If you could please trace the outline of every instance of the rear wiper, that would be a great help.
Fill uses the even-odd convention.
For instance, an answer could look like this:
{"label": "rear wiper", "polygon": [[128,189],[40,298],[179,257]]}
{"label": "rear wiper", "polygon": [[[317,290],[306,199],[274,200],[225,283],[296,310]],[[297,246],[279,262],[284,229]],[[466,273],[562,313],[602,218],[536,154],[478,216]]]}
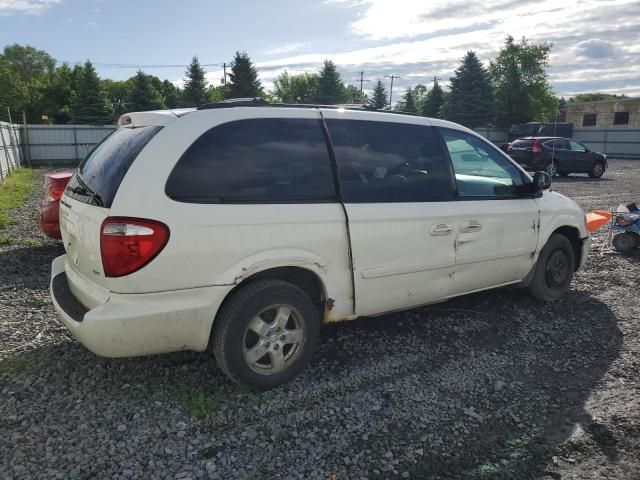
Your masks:
{"label": "rear wiper", "polygon": [[80,186],[76,186],[71,189],[73,193],[85,196],[89,196],[92,200],[96,206],[105,206],[101,196],[90,188],[77,174],[76,179]]}

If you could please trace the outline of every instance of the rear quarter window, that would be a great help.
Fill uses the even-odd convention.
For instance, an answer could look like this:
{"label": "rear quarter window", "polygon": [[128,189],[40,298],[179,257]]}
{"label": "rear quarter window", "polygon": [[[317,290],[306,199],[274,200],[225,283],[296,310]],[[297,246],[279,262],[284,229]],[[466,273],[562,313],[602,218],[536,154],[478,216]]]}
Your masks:
{"label": "rear quarter window", "polygon": [[335,182],[327,145],[319,119],[302,119],[264,118],[234,121],[222,124],[211,129],[198,138],[186,151],[179,160],[168,178],[165,190],[167,195],[174,200],[191,203],[307,203],[336,201]]}
{"label": "rear quarter window", "polygon": [[162,127],[156,126],[147,126],[134,128],[119,128],[97,144],[82,162],[71,179],[65,193],[76,200],[102,207],[110,208],[116,193],[124,177],[136,158],[143,149]]}

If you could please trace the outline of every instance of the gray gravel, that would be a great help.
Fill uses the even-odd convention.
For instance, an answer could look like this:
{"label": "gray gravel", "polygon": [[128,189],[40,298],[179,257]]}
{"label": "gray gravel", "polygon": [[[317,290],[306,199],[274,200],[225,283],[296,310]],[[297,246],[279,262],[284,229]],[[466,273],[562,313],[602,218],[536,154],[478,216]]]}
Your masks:
{"label": "gray gravel", "polygon": [[[15,211],[16,223],[7,232],[19,241],[0,252],[0,478],[98,478],[323,479],[456,478],[553,479],[640,478],[640,296],[631,290],[640,284],[640,252],[625,257],[610,250],[604,233],[598,233],[589,266],[577,276],[568,295],[556,304],[540,305],[520,291],[503,289],[393,315],[329,326],[323,330],[319,351],[303,376],[288,386],[262,394],[243,391],[228,382],[207,354],[188,353],[119,360],[97,358],[72,339],[59,324],[48,299],[49,263],[63,248],[38,234],[33,212],[41,194],[37,192],[27,205]],[[607,207],[621,201],[640,200],[640,162],[615,161],[601,182],[577,176],[557,181],[553,187],[577,199],[584,208]]]}

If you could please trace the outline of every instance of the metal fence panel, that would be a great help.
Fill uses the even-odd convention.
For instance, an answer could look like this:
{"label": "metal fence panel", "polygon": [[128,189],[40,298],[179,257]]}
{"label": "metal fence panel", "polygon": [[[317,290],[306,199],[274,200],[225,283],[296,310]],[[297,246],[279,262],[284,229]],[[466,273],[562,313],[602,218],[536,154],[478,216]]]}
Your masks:
{"label": "metal fence panel", "polygon": [[20,147],[19,147],[21,139],[20,131],[17,125],[0,121],[0,184],[3,183],[7,175],[21,164]]}
{"label": "metal fence panel", "polygon": [[32,165],[48,164],[57,165],[79,163],[94,146],[118,127],[114,125],[97,126],[79,125],[28,125],[29,141],[28,147]]}

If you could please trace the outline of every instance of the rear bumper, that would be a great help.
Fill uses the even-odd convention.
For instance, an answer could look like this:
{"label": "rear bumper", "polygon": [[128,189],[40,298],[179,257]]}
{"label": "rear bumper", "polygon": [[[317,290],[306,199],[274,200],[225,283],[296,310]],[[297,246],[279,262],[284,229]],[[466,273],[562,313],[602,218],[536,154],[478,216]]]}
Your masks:
{"label": "rear bumper", "polygon": [[[168,292],[141,294],[119,294],[111,292],[103,304],[90,308],[85,307],[73,293],[65,269],[66,254],[53,260],[50,287],[50,293],[53,304],[66,327],[80,342],[95,354],[107,357],[128,357],[187,350],[202,351],[206,349],[214,317],[220,305],[232,286],[218,286]],[[73,289],[83,288],[74,280]],[[93,288],[87,284],[87,290]]]}

